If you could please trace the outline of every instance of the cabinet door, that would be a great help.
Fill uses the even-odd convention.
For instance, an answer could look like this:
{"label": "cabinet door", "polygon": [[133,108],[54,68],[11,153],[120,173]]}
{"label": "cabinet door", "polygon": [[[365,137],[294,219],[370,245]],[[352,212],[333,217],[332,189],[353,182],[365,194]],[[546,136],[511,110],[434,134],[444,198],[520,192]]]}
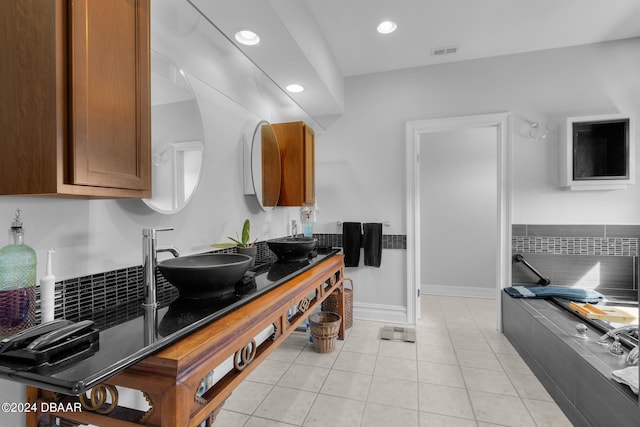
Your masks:
{"label": "cabinet door", "polygon": [[288,123],[271,124],[276,135],[280,151],[281,163],[281,188],[278,206],[302,206],[306,204],[313,204],[315,200],[314,141],[314,130],[303,122],[292,122]]}
{"label": "cabinet door", "polygon": [[71,184],[139,190],[150,189],[150,89],[149,0],[76,0],[70,3],[70,54],[71,119],[70,128]]}
{"label": "cabinet door", "polygon": [[306,125],[304,128],[304,204],[311,205],[315,204],[315,167],[314,144],[314,134],[313,129]]}
{"label": "cabinet door", "polygon": [[65,110],[57,106],[57,94],[66,94],[66,86],[57,84],[57,68],[64,65],[63,61],[58,61],[55,52],[55,45],[64,43],[63,37],[56,37],[57,18],[64,15],[60,2],[21,1],[0,1],[0,194],[9,195],[56,193],[57,162],[57,141],[67,137],[63,129],[58,135],[59,124],[66,120]]}

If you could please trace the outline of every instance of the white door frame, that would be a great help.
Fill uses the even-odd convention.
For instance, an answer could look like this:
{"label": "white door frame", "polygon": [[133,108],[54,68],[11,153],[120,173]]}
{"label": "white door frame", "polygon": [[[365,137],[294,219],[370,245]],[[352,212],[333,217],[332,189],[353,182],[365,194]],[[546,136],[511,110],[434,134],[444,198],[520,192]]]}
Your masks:
{"label": "white door frame", "polygon": [[420,278],[420,171],[419,163],[420,153],[420,136],[425,133],[483,127],[496,127],[498,136],[497,157],[497,204],[498,222],[496,276],[497,329],[501,331],[501,310],[500,305],[501,289],[511,284],[511,131],[511,114],[505,112],[490,114],[410,121],[406,122],[406,173],[407,229],[407,323],[415,323],[420,316],[419,296]]}

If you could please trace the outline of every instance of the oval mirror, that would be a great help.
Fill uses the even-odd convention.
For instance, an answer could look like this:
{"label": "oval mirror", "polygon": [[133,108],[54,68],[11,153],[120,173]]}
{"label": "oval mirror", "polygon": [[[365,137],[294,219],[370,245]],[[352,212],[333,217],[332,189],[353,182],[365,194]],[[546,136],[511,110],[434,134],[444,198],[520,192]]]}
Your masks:
{"label": "oval mirror", "polygon": [[196,191],[202,171],[204,148],[204,135],[201,114],[196,98],[183,70],[168,57],[153,51],[151,51],[151,96],[152,152],[152,198],[142,200],[150,207],[157,212],[169,214],[178,212],[187,205]]}
{"label": "oval mirror", "polygon": [[275,133],[271,125],[265,121],[259,122],[254,131],[251,147],[251,173],[254,191],[261,208],[265,211],[273,210],[277,204],[280,192],[281,180],[281,173],[280,152]]}

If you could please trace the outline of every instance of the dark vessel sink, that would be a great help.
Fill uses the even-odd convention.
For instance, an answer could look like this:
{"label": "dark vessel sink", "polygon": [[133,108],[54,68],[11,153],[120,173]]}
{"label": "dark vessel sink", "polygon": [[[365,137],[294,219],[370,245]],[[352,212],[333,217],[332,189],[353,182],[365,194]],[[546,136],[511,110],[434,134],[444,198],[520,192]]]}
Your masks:
{"label": "dark vessel sink", "polygon": [[317,244],[317,239],[309,237],[283,237],[279,238],[273,239],[267,241],[267,244],[270,250],[275,253],[280,261],[300,261],[308,258],[309,254],[314,250]]}
{"label": "dark vessel sink", "polygon": [[173,258],[158,262],[158,268],[162,274],[171,284],[177,288],[182,298],[202,299],[221,298],[233,295],[236,283],[240,281],[249,267],[252,260],[251,256],[240,254],[202,254]]}

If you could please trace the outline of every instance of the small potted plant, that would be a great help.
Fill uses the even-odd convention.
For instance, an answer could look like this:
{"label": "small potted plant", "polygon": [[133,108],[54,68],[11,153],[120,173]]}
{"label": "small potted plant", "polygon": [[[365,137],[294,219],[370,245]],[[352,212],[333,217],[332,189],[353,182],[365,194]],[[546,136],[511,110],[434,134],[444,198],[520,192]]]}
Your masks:
{"label": "small potted plant", "polygon": [[230,237],[229,235],[228,239],[232,241],[232,243],[223,243],[210,245],[213,247],[218,248],[225,248],[236,247],[237,253],[243,254],[251,256],[253,260],[251,266],[255,265],[255,261],[257,253],[257,248],[255,244],[256,241],[250,242],[250,223],[249,219],[245,219],[240,237],[236,234],[236,238]]}

